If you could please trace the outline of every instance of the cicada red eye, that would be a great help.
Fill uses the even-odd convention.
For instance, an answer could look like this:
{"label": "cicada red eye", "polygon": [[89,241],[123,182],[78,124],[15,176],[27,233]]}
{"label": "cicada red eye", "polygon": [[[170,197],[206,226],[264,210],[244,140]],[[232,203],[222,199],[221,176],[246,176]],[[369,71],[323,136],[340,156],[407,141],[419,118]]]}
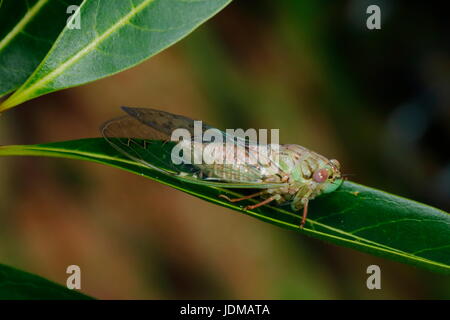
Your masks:
{"label": "cicada red eye", "polygon": [[326,181],[328,179],[329,173],[327,169],[318,169],[320,170],[316,170],[313,175],[313,180],[318,183],[322,183]]}

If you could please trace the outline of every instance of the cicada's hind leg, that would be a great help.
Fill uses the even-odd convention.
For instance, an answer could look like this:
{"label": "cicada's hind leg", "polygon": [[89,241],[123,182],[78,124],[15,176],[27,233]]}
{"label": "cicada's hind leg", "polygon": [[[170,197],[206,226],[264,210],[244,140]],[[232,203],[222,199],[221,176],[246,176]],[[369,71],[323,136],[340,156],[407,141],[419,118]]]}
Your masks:
{"label": "cicada's hind leg", "polygon": [[220,195],[218,196],[227,200],[232,203],[241,201],[249,199],[262,195],[264,192],[265,191],[261,191],[250,195],[239,198],[234,198],[232,199],[225,195]]}

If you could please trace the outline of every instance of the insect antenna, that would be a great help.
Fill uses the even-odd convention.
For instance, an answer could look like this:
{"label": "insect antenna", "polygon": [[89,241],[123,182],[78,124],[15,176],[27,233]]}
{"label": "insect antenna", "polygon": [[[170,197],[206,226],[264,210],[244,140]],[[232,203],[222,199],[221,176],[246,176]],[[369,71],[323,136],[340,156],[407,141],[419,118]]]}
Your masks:
{"label": "insect antenna", "polygon": [[348,174],[343,174],[341,175],[344,180],[348,180],[348,177],[351,176],[356,176],[356,174],[350,173],[346,173]]}

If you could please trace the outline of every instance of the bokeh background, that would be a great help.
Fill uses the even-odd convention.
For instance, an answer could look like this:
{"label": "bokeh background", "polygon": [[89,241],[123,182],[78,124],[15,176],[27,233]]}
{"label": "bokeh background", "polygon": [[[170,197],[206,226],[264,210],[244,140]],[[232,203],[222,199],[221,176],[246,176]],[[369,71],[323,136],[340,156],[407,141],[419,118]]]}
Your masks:
{"label": "bokeh background", "polygon": [[[120,105],[152,107],[201,119],[220,128],[280,128],[281,142],[300,144],[341,161],[344,172],[354,174],[351,180],[427,203],[448,211],[450,207],[450,69],[448,12],[436,4],[401,1],[340,1],[236,1],[187,38],[135,68],[96,82],[41,97],[5,113],[0,120],[0,144],[30,144],[98,136],[100,123],[121,114]],[[106,166],[71,160],[16,157],[0,159],[0,261],[65,284],[67,265],[75,264],[82,268],[82,292],[103,299],[170,299],[174,298],[277,299],[443,299],[450,298],[450,278],[311,239],[203,201],[147,179]],[[371,31],[366,28],[366,7],[371,4],[380,5],[383,29]],[[368,290],[366,268],[372,264],[380,265],[382,272],[382,290]]]}

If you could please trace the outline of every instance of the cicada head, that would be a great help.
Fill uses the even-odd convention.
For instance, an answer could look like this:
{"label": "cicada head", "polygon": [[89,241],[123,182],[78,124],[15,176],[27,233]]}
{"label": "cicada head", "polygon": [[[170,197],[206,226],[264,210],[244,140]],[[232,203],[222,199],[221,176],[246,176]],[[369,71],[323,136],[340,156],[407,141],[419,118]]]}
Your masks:
{"label": "cicada head", "polygon": [[336,159],[332,159],[316,169],[312,176],[313,181],[319,185],[321,185],[321,193],[329,193],[334,191],[341,185],[343,181],[340,170],[340,163]]}

